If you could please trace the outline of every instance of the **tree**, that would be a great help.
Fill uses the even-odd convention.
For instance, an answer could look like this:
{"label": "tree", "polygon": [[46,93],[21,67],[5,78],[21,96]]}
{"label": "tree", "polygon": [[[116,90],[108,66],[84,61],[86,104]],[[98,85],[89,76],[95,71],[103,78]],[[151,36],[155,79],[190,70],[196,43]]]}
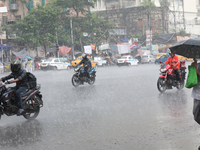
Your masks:
{"label": "tree", "polygon": [[60,7],[56,7],[51,3],[46,4],[48,5],[42,6],[38,4],[37,3],[37,8],[33,8],[29,13],[28,15],[24,17],[24,19],[19,22],[18,22],[12,26],[17,35],[17,37],[15,41],[19,44],[26,43],[28,46],[33,47],[44,46],[45,52],[46,55],[47,45],[48,47],[51,43],[57,41],[56,32],[58,30],[61,11]]}
{"label": "tree", "polygon": [[[70,31],[69,32],[70,26],[70,21],[69,10],[72,10],[72,12],[75,12],[76,16],[72,16],[73,20],[73,30],[74,42],[76,49],[81,49],[83,52],[83,45],[88,45],[92,43],[99,44],[100,40],[100,38],[103,38],[107,35],[104,33],[108,32],[109,29],[113,27],[113,24],[109,23],[109,21],[104,20],[94,13],[91,14],[89,10],[90,7],[94,7],[96,0],[89,2],[91,1],[85,0],[72,0],[74,1],[68,0],[57,0],[56,5],[62,8],[66,8],[64,10],[67,8],[68,11],[63,11],[62,16],[61,27],[62,27],[65,34],[67,36],[66,39],[69,39]],[[83,33],[87,33],[87,36],[84,36]]]}
{"label": "tree", "polygon": [[169,9],[168,9],[170,5],[170,1],[169,3],[168,0],[159,0],[161,8],[162,14],[162,20],[163,34],[166,28],[165,21],[165,15]]}

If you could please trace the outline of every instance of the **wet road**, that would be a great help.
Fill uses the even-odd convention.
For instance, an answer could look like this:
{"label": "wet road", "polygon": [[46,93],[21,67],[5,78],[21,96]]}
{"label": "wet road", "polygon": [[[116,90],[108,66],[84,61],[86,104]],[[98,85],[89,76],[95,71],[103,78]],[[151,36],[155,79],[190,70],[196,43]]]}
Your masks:
{"label": "wet road", "polygon": [[192,91],[185,88],[179,91],[176,89],[166,91],[164,94],[160,94],[157,89],[156,84],[159,74],[159,66],[152,64],[143,65],[128,67],[106,67],[97,69],[97,77],[95,85],[91,86],[86,84],[75,89],[71,83],[71,77],[74,70],[50,71],[35,71],[34,73],[38,78],[38,82],[42,84],[42,90],[44,105],[38,117],[33,121],[26,121],[23,117],[11,116],[13,117],[2,116],[0,123],[0,150],[33,150],[37,149],[46,150],[110,150],[195,150],[200,144],[200,127],[193,119],[192,110],[193,100],[190,96]]}

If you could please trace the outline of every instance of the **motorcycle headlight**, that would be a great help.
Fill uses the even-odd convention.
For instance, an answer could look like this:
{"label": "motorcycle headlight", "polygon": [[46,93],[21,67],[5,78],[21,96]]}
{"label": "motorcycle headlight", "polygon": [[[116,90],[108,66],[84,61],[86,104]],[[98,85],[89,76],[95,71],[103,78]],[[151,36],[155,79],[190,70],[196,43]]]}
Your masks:
{"label": "motorcycle headlight", "polygon": [[166,68],[164,68],[159,70],[162,72],[165,72],[166,70]]}

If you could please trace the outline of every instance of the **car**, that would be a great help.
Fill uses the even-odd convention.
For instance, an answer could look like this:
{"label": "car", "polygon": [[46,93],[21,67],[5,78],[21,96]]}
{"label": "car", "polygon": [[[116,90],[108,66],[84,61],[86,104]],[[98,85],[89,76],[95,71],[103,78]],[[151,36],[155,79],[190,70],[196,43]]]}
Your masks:
{"label": "car", "polygon": [[[78,56],[80,57],[77,57],[77,59],[73,61],[71,61],[71,66],[74,67],[80,62],[81,62],[82,58],[82,56]],[[97,67],[98,66],[98,62],[91,59],[93,58],[91,56],[87,56],[87,58],[89,58],[91,62],[92,67]]]}
{"label": "car", "polygon": [[168,53],[167,55],[163,55],[159,58],[155,60],[155,64],[157,64],[164,63],[170,56]]}
{"label": "car", "polygon": [[107,64],[107,60],[106,60],[102,57],[94,57],[94,61],[97,61],[98,62],[98,66],[106,66]]}
{"label": "car", "polygon": [[141,60],[141,63],[154,63],[156,59],[153,55],[144,55]]}
{"label": "car", "polygon": [[139,60],[138,62],[138,60],[133,58],[133,57],[129,55],[127,56],[123,56],[117,60],[117,66],[121,67],[119,66],[125,66],[138,65]]}
{"label": "car", "polygon": [[53,70],[62,69],[66,69],[66,70],[70,69],[71,65],[70,67],[70,63],[64,62],[62,59],[58,58],[51,58],[44,60],[41,64],[40,66],[41,70]]}
{"label": "car", "polygon": [[160,58],[162,55],[167,55],[167,53],[159,53],[156,55],[156,59]]}

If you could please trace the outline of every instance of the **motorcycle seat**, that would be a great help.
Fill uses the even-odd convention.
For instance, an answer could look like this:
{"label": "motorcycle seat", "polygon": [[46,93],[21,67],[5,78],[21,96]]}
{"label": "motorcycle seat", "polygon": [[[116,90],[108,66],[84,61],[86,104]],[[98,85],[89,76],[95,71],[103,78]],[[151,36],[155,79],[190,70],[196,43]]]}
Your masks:
{"label": "motorcycle seat", "polygon": [[28,95],[35,90],[33,89],[29,90],[25,93],[21,95],[23,96],[21,97]]}

